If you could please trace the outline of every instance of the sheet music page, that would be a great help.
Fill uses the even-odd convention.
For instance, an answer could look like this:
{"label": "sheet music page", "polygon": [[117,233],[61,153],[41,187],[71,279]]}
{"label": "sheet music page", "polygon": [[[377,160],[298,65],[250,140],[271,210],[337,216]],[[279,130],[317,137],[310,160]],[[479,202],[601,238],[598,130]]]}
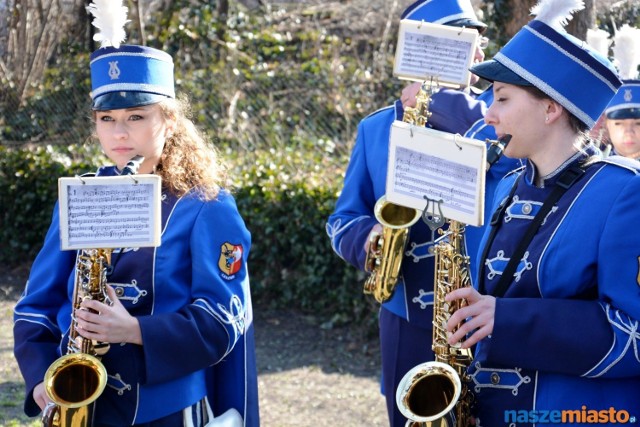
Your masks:
{"label": "sheet music page", "polygon": [[160,245],[160,224],[161,220],[160,195],[161,177],[145,174],[107,177],[88,177],[60,178],[58,183],[59,189],[60,222],[61,246],[62,250],[77,249],[135,247],[154,247]]}
{"label": "sheet music page", "polygon": [[439,204],[442,210],[441,215],[450,220],[456,220],[470,225],[479,226],[483,224],[485,175],[486,171],[486,146],[483,142],[427,128],[418,127],[397,120],[392,126],[389,147],[389,159],[387,175],[386,192],[387,199],[395,203],[424,211],[427,204],[427,198],[435,203],[430,207],[429,211]]}
{"label": "sheet music page", "polygon": [[410,20],[401,20],[394,64],[394,76],[402,79],[424,81],[434,77],[440,85],[460,87],[470,85],[470,73],[468,69],[472,65],[478,33],[475,29],[466,29]]}

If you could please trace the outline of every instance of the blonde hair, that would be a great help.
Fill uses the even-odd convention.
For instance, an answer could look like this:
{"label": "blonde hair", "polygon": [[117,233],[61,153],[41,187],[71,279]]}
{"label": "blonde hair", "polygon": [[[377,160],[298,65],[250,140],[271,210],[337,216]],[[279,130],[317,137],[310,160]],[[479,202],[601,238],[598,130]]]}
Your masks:
{"label": "blonde hair", "polygon": [[155,173],[162,178],[164,186],[174,195],[181,196],[194,190],[202,200],[212,200],[216,198],[222,187],[228,188],[227,175],[227,167],[221,159],[217,150],[195,126],[191,119],[190,103],[186,97],[182,96],[177,99],[168,99],[159,103],[164,119],[175,123],[172,135],[166,139],[161,157]]}

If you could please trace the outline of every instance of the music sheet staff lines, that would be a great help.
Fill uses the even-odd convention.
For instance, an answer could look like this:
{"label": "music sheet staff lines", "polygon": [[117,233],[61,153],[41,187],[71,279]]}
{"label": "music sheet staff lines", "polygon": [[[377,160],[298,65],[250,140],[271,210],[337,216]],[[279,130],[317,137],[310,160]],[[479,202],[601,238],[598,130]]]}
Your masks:
{"label": "music sheet staff lines", "polygon": [[394,191],[409,196],[427,197],[432,200],[442,200],[444,205],[454,207],[458,210],[470,214],[474,213],[476,187],[477,183],[477,169],[423,153],[417,152],[405,147],[396,147],[396,164],[394,186]]}
{"label": "music sheet staff lines", "polygon": [[407,32],[404,39],[405,44],[399,68],[409,74],[431,76],[448,81],[459,81],[465,79],[465,67],[469,59],[469,42],[462,40],[454,40],[416,33]]}
{"label": "music sheet staff lines", "polygon": [[62,250],[96,248],[147,247],[160,246],[160,194],[161,178],[156,175],[136,175],[135,181],[129,176],[83,177],[59,178],[60,232]]}
{"label": "music sheet staff lines", "polygon": [[468,69],[471,65],[474,57],[478,34],[476,30],[429,23],[403,19],[400,23],[393,70],[394,76],[408,80],[423,81],[436,79],[441,86],[458,87],[464,87],[470,85],[470,73]]}
{"label": "music sheet staff lines", "polygon": [[424,127],[417,127],[401,121],[395,121],[392,125],[389,144],[389,157],[387,169],[386,196],[390,202],[424,211],[427,199],[436,203],[442,210],[442,214],[445,219],[459,221],[467,225],[480,226],[484,222],[484,194],[486,167],[486,147],[483,142]]}
{"label": "music sheet staff lines", "polygon": [[148,209],[150,205],[149,197],[151,189],[151,184],[142,184],[134,186],[121,186],[116,189],[103,185],[84,185],[75,187],[67,193],[69,239],[76,245],[92,244],[96,238],[117,238],[124,244],[137,241],[149,233],[152,218],[148,216]]}

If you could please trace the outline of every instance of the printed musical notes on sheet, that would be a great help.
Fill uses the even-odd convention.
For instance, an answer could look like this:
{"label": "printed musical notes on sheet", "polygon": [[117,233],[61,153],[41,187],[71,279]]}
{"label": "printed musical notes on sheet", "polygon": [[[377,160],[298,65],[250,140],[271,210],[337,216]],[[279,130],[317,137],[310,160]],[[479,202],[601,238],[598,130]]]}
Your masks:
{"label": "printed musical notes on sheet", "polygon": [[421,81],[436,79],[439,85],[457,87],[470,85],[470,73],[468,69],[472,65],[478,32],[472,29],[466,29],[410,20],[401,20],[394,64],[394,76],[403,79]]}
{"label": "printed musical notes on sheet", "polygon": [[417,127],[397,120],[392,126],[389,150],[389,161],[387,173],[386,193],[387,199],[395,203],[421,210],[425,209],[428,200],[439,202],[445,218],[477,226],[482,225],[484,213],[484,193],[486,166],[486,145],[480,141],[427,128]]}
{"label": "printed musical notes on sheet", "polygon": [[160,177],[153,175],[128,175],[126,176],[59,178],[59,192],[61,249],[139,247],[160,246]]}

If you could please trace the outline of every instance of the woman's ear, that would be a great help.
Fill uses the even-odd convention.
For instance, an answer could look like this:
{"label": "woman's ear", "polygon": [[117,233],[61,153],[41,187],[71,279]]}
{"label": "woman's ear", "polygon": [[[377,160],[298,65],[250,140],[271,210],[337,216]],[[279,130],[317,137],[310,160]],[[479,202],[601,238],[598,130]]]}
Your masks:
{"label": "woman's ear", "polygon": [[564,107],[555,101],[547,98],[546,103],[547,103],[546,108],[545,123],[551,123],[557,120],[562,114],[564,110]]}
{"label": "woman's ear", "polygon": [[166,122],[165,131],[165,138],[170,138],[174,135],[176,126],[176,122],[172,119],[168,119]]}

